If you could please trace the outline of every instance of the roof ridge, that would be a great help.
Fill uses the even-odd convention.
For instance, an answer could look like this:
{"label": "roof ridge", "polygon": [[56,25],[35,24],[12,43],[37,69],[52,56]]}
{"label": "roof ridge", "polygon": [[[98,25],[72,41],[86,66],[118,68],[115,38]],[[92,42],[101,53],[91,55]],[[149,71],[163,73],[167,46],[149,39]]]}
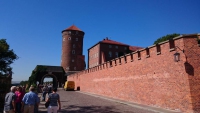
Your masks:
{"label": "roof ridge", "polygon": [[83,31],[81,30],[73,24],[72,26],[71,26],[64,30],[72,30]]}
{"label": "roof ridge", "polygon": [[101,41],[100,42],[104,43],[117,44],[125,45],[129,46],[130,45],[126,44],[113,40],[107,38],[105,39],[104,39]]}

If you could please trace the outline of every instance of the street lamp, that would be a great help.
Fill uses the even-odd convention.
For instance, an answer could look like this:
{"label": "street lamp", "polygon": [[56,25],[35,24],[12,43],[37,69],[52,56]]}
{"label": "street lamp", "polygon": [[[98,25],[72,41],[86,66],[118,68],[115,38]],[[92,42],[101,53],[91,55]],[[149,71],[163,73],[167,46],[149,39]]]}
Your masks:
{"label": "street lamp", "polygon": [[[179,53],[176,51],[176,53],[174,55],[174,61],[176,62],[180,61],[180,53]],[[175,46],[175,50],[178,50],[177,49],[177,48],[183,52],[184,54],[184,50],[182,50],[177,46]]]}
{"label": "street lamp", "polygon": [[180,61],[180,53],[176,52],[174,55],[174,61],[176,62]]}

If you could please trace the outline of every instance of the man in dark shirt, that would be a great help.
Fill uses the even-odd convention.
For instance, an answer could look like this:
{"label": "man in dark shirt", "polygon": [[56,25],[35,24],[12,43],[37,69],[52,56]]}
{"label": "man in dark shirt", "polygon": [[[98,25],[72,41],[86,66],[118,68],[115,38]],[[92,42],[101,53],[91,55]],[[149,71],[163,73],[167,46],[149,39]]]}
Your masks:
{"label": "man in dark shirt", "polygon": [[10,92],[6,94],[5,98],[4,109],[4,113],[15,113],[16,108],[15,110],[16,107],[15,104],[16,94],[15,96],[16,86],[12,86],[10,89],[11,91]]}

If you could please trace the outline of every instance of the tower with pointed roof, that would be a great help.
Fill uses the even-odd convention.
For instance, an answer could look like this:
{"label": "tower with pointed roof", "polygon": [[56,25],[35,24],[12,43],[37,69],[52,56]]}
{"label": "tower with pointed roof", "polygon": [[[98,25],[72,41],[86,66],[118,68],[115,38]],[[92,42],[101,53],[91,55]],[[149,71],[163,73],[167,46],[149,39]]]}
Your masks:
{"label": "tower with pointed roof", "polygon": [[67,73],[80,71],[85,69],[85,56],[83,54],[83,41],[84,35],[85,33],[79,29],[79,28],[74,25],[73,25],[68,28],[62,31],[62,52],[61,65],[65,71]]}

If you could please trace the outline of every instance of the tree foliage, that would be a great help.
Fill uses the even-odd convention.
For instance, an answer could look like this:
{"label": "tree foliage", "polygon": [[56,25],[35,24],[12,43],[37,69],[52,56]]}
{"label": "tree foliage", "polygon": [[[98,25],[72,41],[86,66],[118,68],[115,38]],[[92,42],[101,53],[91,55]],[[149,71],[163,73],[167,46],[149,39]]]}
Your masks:
{"label": "tree foliage", "polygon": [[22,81],[21,80],[20,85],[25,86],[28,84],[28,81]]}
{"label": "tree foliage", "polygon": [[0,75],[4,75],[9,72],[12,72],[12,67],[10,66],[14,61],[18,59],[18,57],[10,47],[8,43],[7,44],[6,39],[0,39]]}
{"label": "tree foliage", "polygon": [[154,44],[157,44],[164,41],[172,39],[175,37],[180,36],[180,34],[175,33],[173,34],[169,34],[165,36],[158,38],[155,42],[154,40]]}
{"label": "tree foliage", "polygon": [[37,83],[36,78],[36,77],[39,73],[46,72],[46,69],[48,69],[44,66],[38,66],[37,65],[36,70],[32,71],[32,73],[30,77],[29,78],[28,83],[28,87],[30,87],[32,85],[36,85],[36,81]]}

